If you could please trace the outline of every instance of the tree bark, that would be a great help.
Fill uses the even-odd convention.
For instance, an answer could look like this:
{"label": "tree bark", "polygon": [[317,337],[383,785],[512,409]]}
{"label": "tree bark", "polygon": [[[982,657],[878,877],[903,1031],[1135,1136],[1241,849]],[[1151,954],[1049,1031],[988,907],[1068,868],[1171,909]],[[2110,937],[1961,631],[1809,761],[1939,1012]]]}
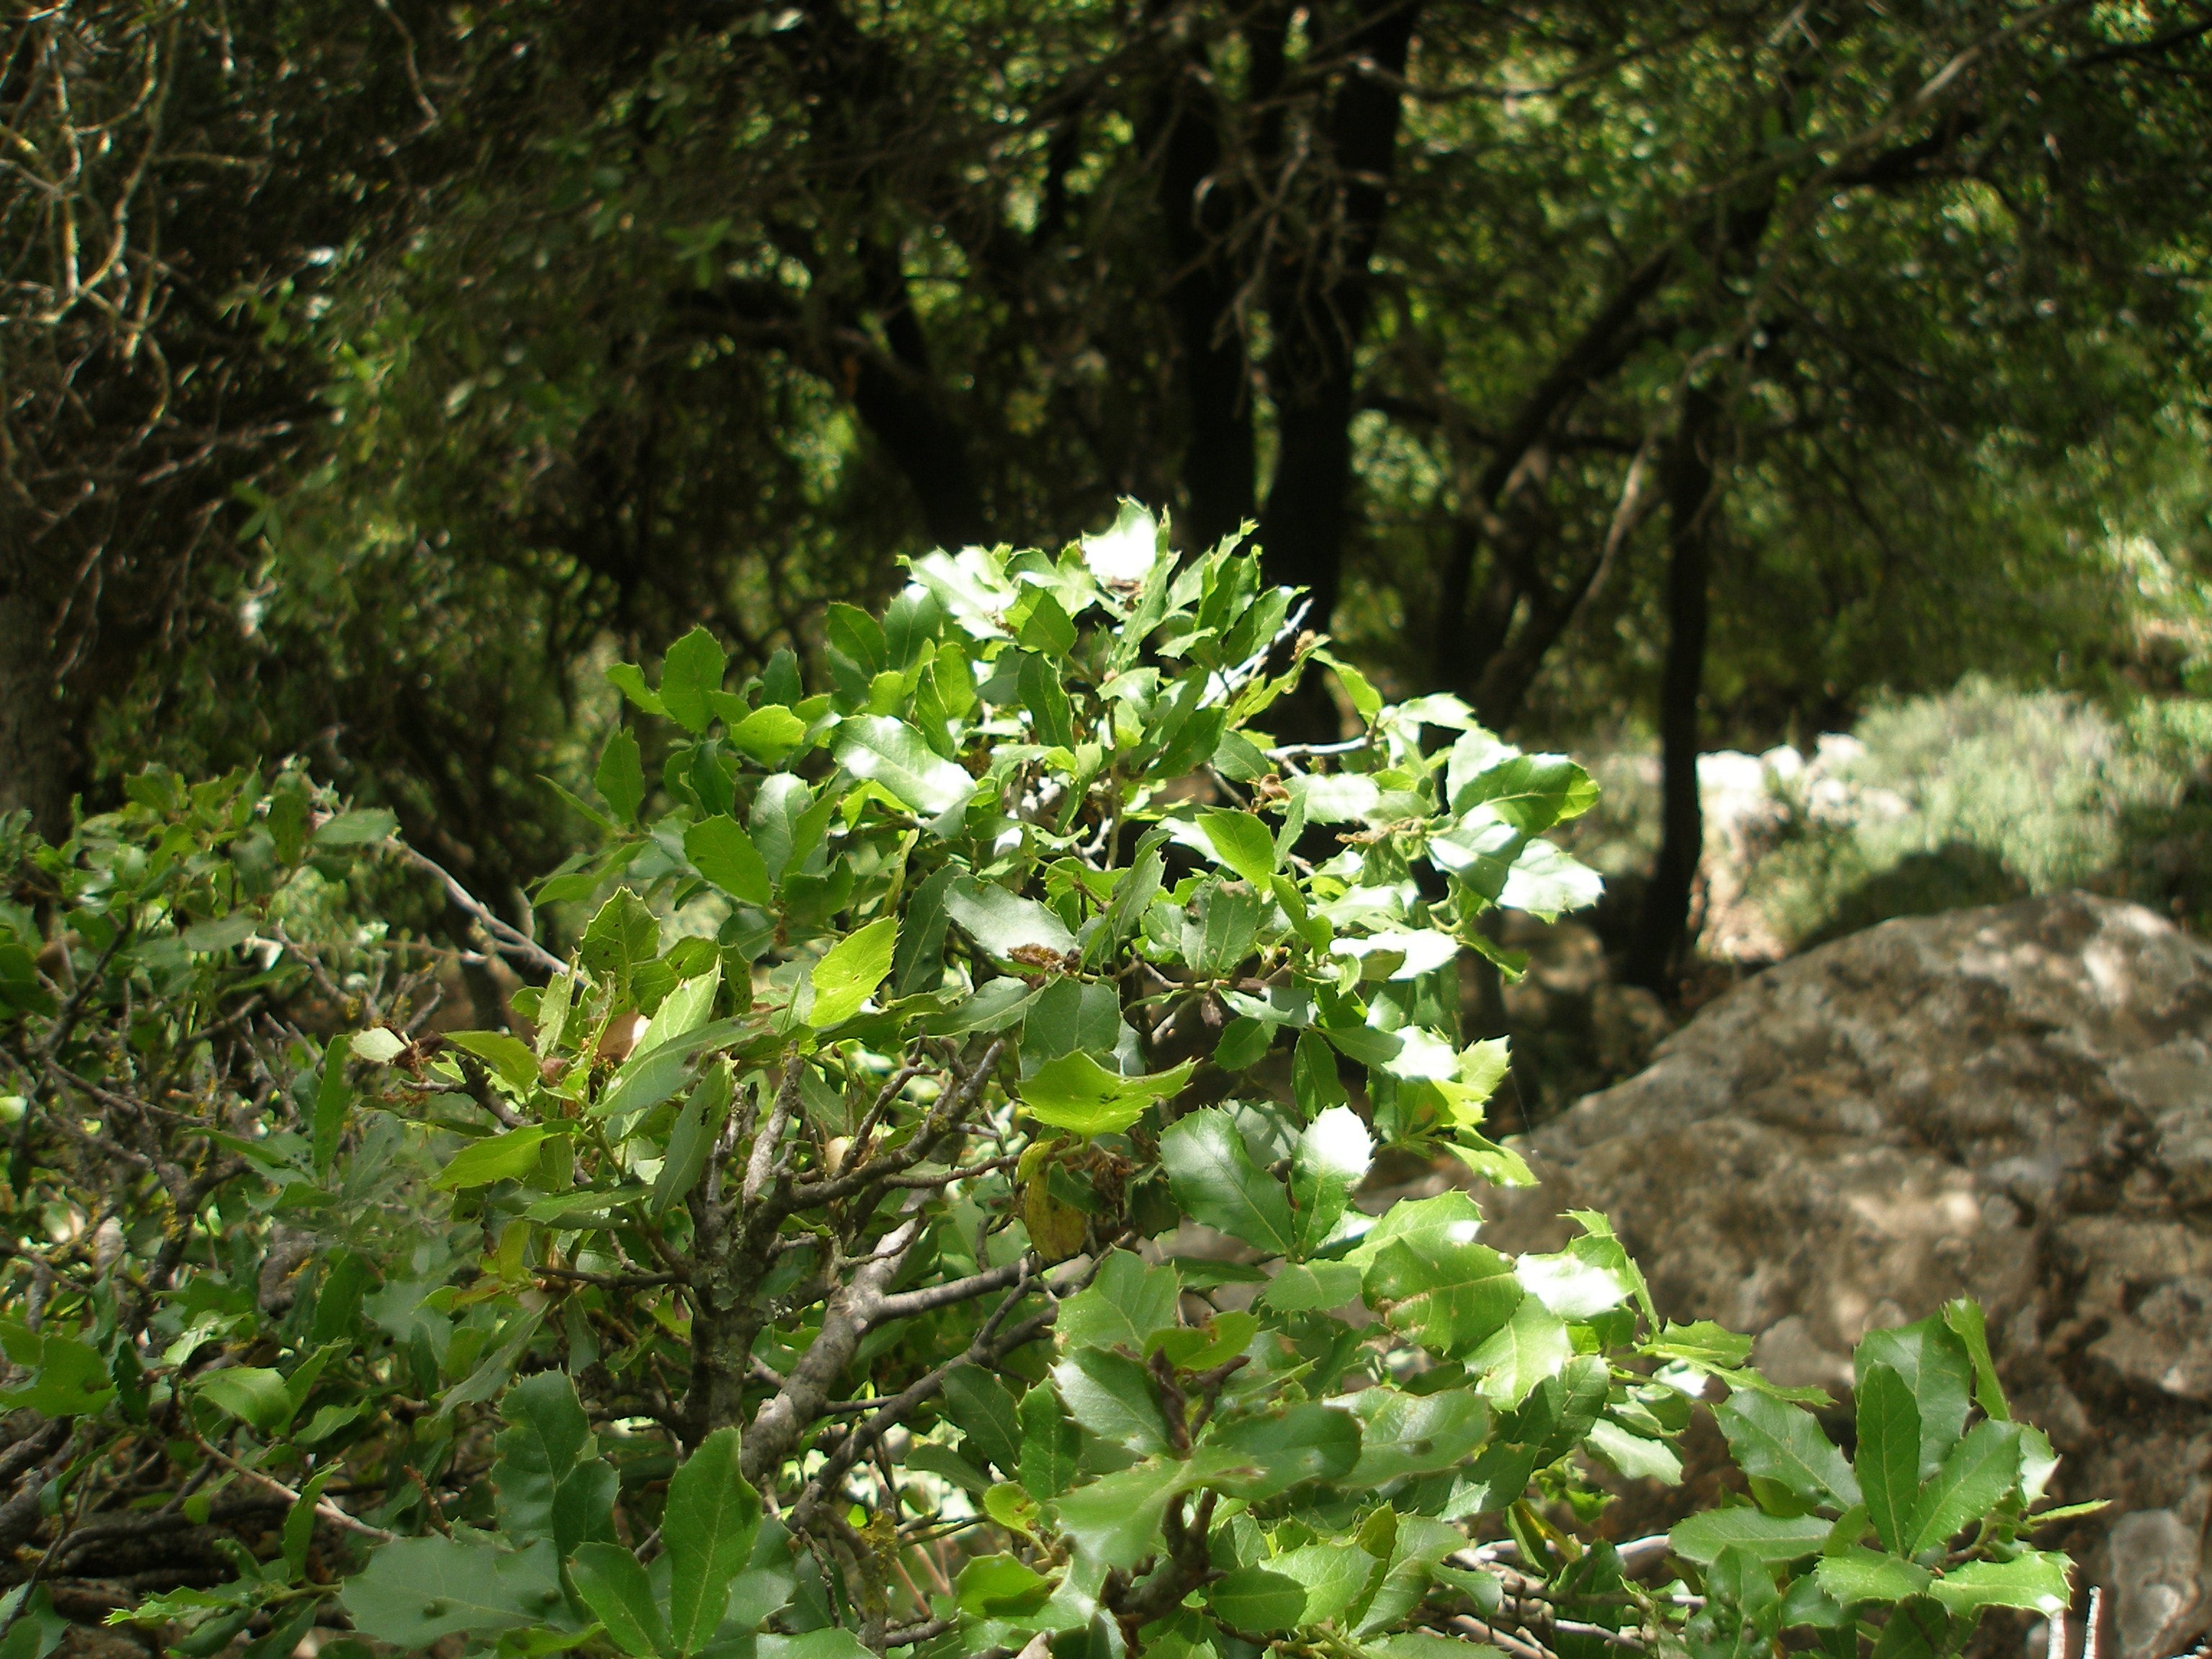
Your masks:
{"label": "tree bark", "polygon": [[1678,428],[1661,467],[1668,516],[1667,592],[1668,646],[1662,669],[1659,709],[1662,769],[1662,842],[1632,940],[1625,976],[1632,982],[1663,992],[1673,979],[1683,945],[1702,849],[1703,826],[1698,771],[1700,748],[1699,709],[1708,631],[1715,474],[1711,453],[1718,428],[1719,404],[1711,392],[1694,385],[1686,390]]}
{"label": "tree bark", "polygon": [[27,810],[38,833],[54,841],[67,834],[71,767],[63,706],[57,696],[48,611],[36,593],[15,573],[0,572],[0,813]]}
{"label": "tree bark", "polygon": [[1345,44],[1346,76],[1330,117],[1330,149],[1341,184],[1341,228],[1279,269],[1269,283],[1268,319],[1277,340],[1268,362],[1268,381],[1276,411],[1277,446],[1273,477],[1261,520],[1261,547],[1270,580],[1304,586],[1312,596],[1307,626],[1325,629],[1340,594],[1348,509],[1356,358],[1371,309],[1369,267],[1386,212],[1401,112],[1399,89],[1419,10],[1413,0],[1365,0],[1361,23]]}

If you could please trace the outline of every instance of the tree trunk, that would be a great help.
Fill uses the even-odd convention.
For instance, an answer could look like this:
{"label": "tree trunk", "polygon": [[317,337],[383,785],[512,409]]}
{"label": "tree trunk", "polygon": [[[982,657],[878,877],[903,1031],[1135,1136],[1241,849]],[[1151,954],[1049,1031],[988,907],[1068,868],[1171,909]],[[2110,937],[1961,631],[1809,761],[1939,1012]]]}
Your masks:
{"label": "tree trunk", "polygon": [[1708,631],[1714,489],[1712,453],[1719,406],[1711,393],[1694,385],[1686,392],[1679,427],[1662,464],[1662,483],[1668,511],[1667,610],[1669,638],[1662,675],[1659,714],[1662,768],[1662,842],[1631,944],[1626,975],[1630,981],[1663,993],[1671,983],[1682,946],[1701,856],[1703,826],[1698,781],[1699,708]]}
{"label": "tree trunk", "polygon": [[1342,228],[1279,270],[1269,286],[1269,324],[1277,337],[1267,374],[1278,422],[1274,474],[1261,522],[1261,546],[1271,580],[1304,586],[1312,595],[1307,626],[1326,629],[1340,592],[1350,482],[1357,354],[1370,314],[1369,266],[1385,215],[1402,106],[1397,83],[1404,70],[1419,7],[1405,0],[1367,0],[1364,21],[1343,49],[1347,62],[1367,61],[1379,74],[1348,70],[1331,114],[1330,150],[1341,179]]}
{"label": "tree trunk", "polygon": [[28,811],[40,834],[57,840],[67,833],[70,775],[70,753],[61,706],[57,697],[47,610],[20,579],[0,573],[0,812]]}

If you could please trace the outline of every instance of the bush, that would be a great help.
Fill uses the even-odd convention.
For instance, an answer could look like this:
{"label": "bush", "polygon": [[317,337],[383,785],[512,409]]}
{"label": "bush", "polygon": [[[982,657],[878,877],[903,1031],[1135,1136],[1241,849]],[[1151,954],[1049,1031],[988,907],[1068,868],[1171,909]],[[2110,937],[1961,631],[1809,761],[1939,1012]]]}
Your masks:
{"label": "bush", "polygon": [[[1462,1190],[1366,1215],[1354,1201],[1378,1146],[1520,1182],[1519,1158],[1481,1132],[1504,1047],[1457,1032],[1459,951],[1494,904],[1548,914],[1589,900],[1595,879],[1542,836],[1594,799],[1577,766],[1500,744],[1449,697],[1387,708],[1230,551],[1177,565],[1139,514],[1067,553],[931,555],[884,616],[830,613],[831,687],[809,692],[787,658],[734,691],[705,633],[611,677],[653,725],[610,739],[597,773],[604,846],[539,892],[588,916],[565,960],[301,779],[138,780],[131,805],[50,848],[18,838],[0,958],[12,1150],[5,1309],[9,1659],[40,1659],[70,1616],[134,1621],[180,1655],[283,1659],[319,1624],[350,1627],[324,1655],[380,1649],[782,1659],[915,1654],[1441,1656],[1468,1639],[1576,1659],[1662,1643],[1714,1658],[1790,1644],[1905,1658],[1959,1650],[1985,1607],[2062,1607],[2069,1565],[2025,1542],[2052,1461],[2042,1435],[2010,1420],[1971,1307],[1866,1340],[1850,1460],[1807,1407],[1746,1367],[1748,1343],[1711,1325],[1663,1322],[1622,1244],[1595,1213],[1565,1251],[1510,1259],[1478,1243],[1480,1212]],[[382,938],[362,917],[398,874],[428,870],[483,921],[480,946],[529,970],[513,1030],[436,1032],[428,1019],[455,953]],[[1625,1548],[1598,1540],[1595,1467],[1669,1481],[1694,1401],[1715,1406],[1751,1496]],[[1314,665],[1334,671],[1364,723],[1340,744],[1278,745],[1257,722]]]}

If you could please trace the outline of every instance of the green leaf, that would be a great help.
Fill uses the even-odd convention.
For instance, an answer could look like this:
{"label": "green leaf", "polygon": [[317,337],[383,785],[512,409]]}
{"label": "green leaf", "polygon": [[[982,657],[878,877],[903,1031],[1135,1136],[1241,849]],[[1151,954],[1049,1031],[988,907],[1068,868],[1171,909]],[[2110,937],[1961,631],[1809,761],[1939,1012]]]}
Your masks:
{"label": "green leaf", "polygon": [[612,1511],[620,1483],[613,1466],[599,1455],[595,1438],[570,1378],[563,1372],[548,1370],[523,1379],[508,1389],[500,1403],[504,1427],[494,1443],[499,1457],[492,1468],[501,1528],[511,1540],[550,1539],[565,1560],[584,1542],[613,1540]]}
{"label": "green leaf", "polygon": [[1070,703],[1055,668],[1042,657],[1026,651],[1022,653],[1016,678],[1017,695],[1031,718],[1035,740],[1042,745],[1073,749],[1076,742]]}
{"label": "green leaf", "polygon": [[670,1479],[661,1527],[670,1559],[669,1631],[678,1653],[691,1655],[711,1641],[722,1619],[732,1581],[746,1565],[759,1524],[761,1510],[758,1496],[741,1475],[738,1430],[726,1426],[708,1435]]}
{"label": "green leaf", "polygon": [[1075,1478],[1082,1444],[1079,1428],[1063,1414],[1057,1395],[1048,1387],[1032,1387],[1021,1396],[1018,1409],[1023,1433],[1018,1479],[1024,1488],[1036,1501],[1048,1502],[1066,1492]]}
{"label": "green leaf", "polygon": [[1368,1267],[1364,1288],[1367,1303],[1382,1310],[1389,1324],[1440,1355],[1455,1358],[1475,1348],[1504,1328],[1526,1297],[1510,1260],[1480,1243],[1454,1243],[1431,1235],[1414,1234],[1386,1241]]}
{"label": "green leaf", "polygon": [[1220,978],[1229,974],[1251,954],[1269,900],[1257,892],[1224,887],[1215,882],[1200,888],[1194,916],[1184,924],[1180,944],[1182,957],[1193,973],[1202,978]]}
{"label": "green leaf", "polygon": [[959,873],[957,868],[949,865],[929,876],[909,896],[894,957],[890,994],[896,999],[937,991],[944,977],[945,944],[950,917],[945,902],[948,890]]}
{"label": "green leaf", "polygon": [[384,808],[349,810],[335,814],[315,829],[312,839],[318,847],[329,848],[374,845],[389,839],[398,832],[396,815]]}
{"label": "green leaf", "polygon": [[817,1029],[830,1029],[854,1016],[890,972],[898,927],[896,918],[886,916],[868,923],[830,950],[813,968],[811,978],[817,995],[807,1016],[808,1024]]}
{"label": "green leaf", "polygon": [[1388,1386],[1374,1386],[1339,1397],[1339,1405],[1357,1418],[1361,1425],[1359,1459],[1344,1484],[1355,1490],[1371,1490],[1405,1475],[1431,1473],[1458,1467],[1488,1434],[1492,1415],[1484,1400],[1471,1389],[1450,1389],[1417,1396]]}
{"label": "green leaf", "polygon": [[[1018,1474],[1023,1439],[1017,1403],[1013,1396],[997,1378],[977,1365],[963,1364],[946,1374],[944,1384],[945,1398],[951,1417],[965,1434],[968,1446],[1011,1477]],[[1064,1328],[1069,1305],[1063,1304],[1059,1322]]]}
{"label": "green leaf", "polygon": [[[1978,1303],[1964,1298],[1947,1304],[1942,1314],[1946,1325],[1966,1346],[1973,1371],[1975,1398],[1988,1417],[1999,1421],[2010,1420],[2011,1413],[1996,1370],[1987,1340],[1984,1314]],[[1923,1420],[1929,1415],[1923,1404]]]}
{"label": "green leaf", "polygon": [[684,834],[684,853],[702,878],[728,896],[766,908],[772,902],[771,883],[766,866],[748,833],[726,814],[714,815],[692,824]]}
{"label": "green leaf", "polygon": [[1347,1208],[1352,1192],[1365,1176],[1372,1161],[1372,1140],[1365,1126],[1350,1107],[1340,1105],[1320,1113],[1301,1133],[1293,1148],[1291,1192],[1296,1209],[1296,1240],[1298,1254],[1310,1254],[1330,1238]]}
{"label": "green leaf", "polygon": [[655,1214],[664,1213],[686,1198],[703,1172],[709,1153],[725,1123],[734,1089],[729,1066],[723,1065],[710,1068],[696,1085],[672,1127],[663,1165],[654,1182],[651,1208]]}
{"label": "green leaf", "polygon": [[1778,1565],[1818,1554],[1830,1538],[1831,1522],[1814,1516],[1778,1517],[1748,1507],[1730,1507],[1693,1516],[1675,1526],[1668,1534],[1671,1547],[1681,1558],[1701,1565],[1711,1565],[1725,1548],[1741,1548],[1764,1565]]}
{"label": "green leaf", "polygon": [[1256,1167],[1231,1115],[1220,1108],[1188,1113],[1161,1135],[1158,1153],[1176,1200],[1193,1218],[1241,1239],[1272,1255],[1288,1255],[1295,1249],[1297,1234],[1282,1182]]}
{"label": "green leaf", "polygon": [[1011,1618],[1036,1612],[1048,1597],[1053,1583],[1011,1554],[998,1554],[972,1558],[961,1569],[953,1585],[959,1610],[978,1618]]}
{"label": "green leaf", "polygon": [[1307,1588],[1301,1583],[1262,1565],[1248,1565],[1231,1570],[1206,1589],[1206,1605],[1215,1618],[1231,1630],[1255,1637],[1292,1628],[1303,1620],[1307,1601]]}
{"label": "green leaf", "polygon": [[1991,1607],[2021,1608],[2048,1617],[2062,1613],[2072,1602],[2069,1558],[2057,1553],[2029,1552],[2006,1562],[1972,1561],[1947,1572],[1929,1587],[1929,1595],[1954,1616],[1968,1616]]}
{"label": "green leaf", "polygon": [[659,923],[641,898],[625,887],[612,894],[587,925],[579,945],[579,956],[586,969],[597,977],[612,980],[618,987],[627,988],[639,968],[657,957],[659,945]]}
{"label": "green leaf", "polygon": [[1601,896],[1603,883],[1598,873],[1547,841],[1531,841],[1515,860],[1498,899],[1504,908],[1520,910],[1549,922],[1564,912],[1593,906]]}
{"label": "green leaf", "polygon": [[639,746],[629,730],[618,727],[606,740],[592,782],[619,823],[634,823],[646,790]]}
{"label": "green leaf", "polygon": [[1239,1419],[1209,1432],[1205,1444],[1246,1466],[1215,1478],[1212,1483],[1232,1495],[1258,1502],[1307,1480],[1334,1480],[1353,1468],[1362,1456],[1362,1431],[1359,1423],[1347,1413],[1315,1401],[1291,1406],[1282,1412]]}
{"label": "green leaf", "polygon": [[1973,1383],[1972,1366],[1966,1346],[1940,1317],[1931,1317],[1903,1327],[1870,1331],[1862,1340],[1854,1355],[1855,1374],[1863,1381],[1869,1368],[1878,1364],[1889,1365],[1905,1383],[1914,1401],[1920,1425],[1917,1475],[1923,1480],[1934,1474],[1962,1433],[1970,1409]]}
{"label": "green leaf", "polygon": [[1089,1286],[1061,1304],[1054,1328],[1062,1342],[1071,1347],[1125,1348],[1133,1354],[1143,1355],[1153,1334],[1176,1327],[1182,1285],[1174,1267],[1149,1266],[1130,1251],[1118,1249],[1106,1255]]}
{"label": "green leaf", "polygon": [[[542,1622],[556,1614],[564,1600],[559,1581],[559,1562],[551,1545],[541,1540],[516,1553],[495,1549],[486,1537],[460,1530],[450,1537],[434,1535],[396,1540],[374,1550],[362,1572],[346,1581],[339,1599],[359,1633],[414,1653],[451,1634],[489,1632]],[[639,1573],[634,1557],[618,1551]]]}
{"label": "green leaf", "polygon": [[1873,1650],[1873,1659],[1939,1659],[1954,1650],[1953,1624],[1944,1607],[1929,1598],[1913,1598],[1897,1605],[1883,1626]]}
{"label": "green leaf", "polygon": [[1055,1504],[1056,1522],[1081,1556],[1106,1568],[1127,1570],[1158,1550],[1163,1518],[1169,1504],[1186,1491],[1200,1472],[1191,1464],[1173,1459],[1155,1457],[1066,1493]]}
{"label": "green leaf", "polygon": [[434,1189],[460,1190],[523,1176],[538,1166],[541,1144],[550,1132],[544,1125],[527,1125],[522,1127],[474,1142],[459,1152],[431,1182]]}
{"label": "green leaf", "polygon": [[960,766],[937,755],[912,727],[890,716],[862,716],[848,720],[838,728],[836,759],[856,777],[878,783],[906,806],[933,817],[964,803],[975,790],[975,781]]}
{"label": "green leaf", "polygon": [[733,724],[726,725],[726,738],[730,745],[764,766],[778,766],[805,741],[808,726],[787,708],[769,704],[744,715]]}
{"label": "green leaf", "polygon": [[577,1593],[613,1643],[633,1659],[653,1659],[670,1651],[670,1643],[646,1571],[634,1553],[612,1543],[593,1542],[582,1546],[569,1565]]}
{"label": "green leaf", "polygon": [[2019,1483],[2021,1461],[2021,1433],[2017,1424],[1992,1419],[1981,1422],[1956,1444],[1937,1473],[1919,1492],[1907,1527],[1908,1546],[1902,1553],[1915,1555],[1938,1547],[1970,1523],[1979,1520]]}
{"label": "green leaf", "polygon": [[1830,1442],[1809,1412],[1739,1387],[1714,1412],[1736,1462],[1747,1474],[1772,1480],[1807,1504],[1846,1508],[1861,1501],[1859,1485],[1839,1450]]}
{"label": "green leaf", "polygon": [[728,661],[723,647],[703,626],[696,626],[670,647],[663,659],[659,695],[666,714],[695,735],[705,732],[711,720],[709,696],[720,691]]}
{"label": "green leaf", "polygon": [[945,894],[947,913],[988,955],[1004,960],[1015,959],[1014,952],[1025,949],[1064,954],[1074,949],[1075,939],[1058,916],[1044,906],[995,884],[979,883],[965,878],[955,881]]}
{"label": "green leaf", "polygon": [[656,716],[665,716],[666,710],[659,696],[647,688],[642,672],[638,665],[618,661],[606,669],[606,680],[642,712]]}
{"label": "green leaf", "polygon": [[279,1434],[290,1422],[295,1407],[283,1377],[272,1369],[248,1366],[235,1366],[203,1373],[197,1380],[198,1392],[228,1413],[268,1435]]}
{"label": "green leaf", "polygon": [[1924,1569],[1893,1555],[1884,1556],[1855,1546],[1839,1555],[1824,1557],[1816,1566],[1815,1579],[1823,1591],[1845,1607],[1868,1602],[1894,1603],[1922,1593],[1929,1588],[1931,1575]]}
{"label": "green leaf", "polygon": [[501,1079],[519,1091],[527,1091],[538,1082],[538,1058],[530,1047],[510,1035],[485,1031],[461,1030],[446,1033],[446,1041],[484,1061]]}
{"label": "green leaf", "polygon": [[1049,1062],[1018,1086],[1024,1109],[1042,1123],[1087,1137],[1127,1129],[1154,1102],[1180,1092],[1195,1069],[1195,1062],[1188,1061],[1169,1071],[1131,1077],[1109,1071],[1089,1055],[1076,1052]]}
{"label": "green leaf", "polygon": [[1469,1372],[1480,1378],[1478,1386],[1484,1396],[1502,1409],[1516,1409],[1538,1384],[1559,1373],[1573,1356],[1573,1344],[1565,1322],[1535,1297],[1524,1295],[1505,1324],[1468,1354],[1464,1362]]}
{"label": "green leaf", "polygon": [[354,1095],[345,1076],[346,1061],[352,1044],[351,1034],[342,1031],[330,1038],[324,1054],[312,1128],[312,1158],[318,1176],[328,1175],[343,1134]]}
{"label": "green leaf", "polygon": [[1920,1417],[1911,1389],[1893,1366],[1876,1363],[1863,1369],[1856,1390],[1857,1448],[1853,1469],[1877,1536],[1892,1553],[1905,1554],[1912,1535],[1910,1523],[1919,1490]]}
{"label": "green leaf", "polygon": [[1310,1119],[1331,1107],[1346,1103],[1349,1097],[1337,1074],[1334,1052],[1318,1033],[1309,1030],[1298,1033],[1294,1051],[1292,1074],[1294,1098]]}
{"label": "green leaf", "polygon": [[1636,1434],[1610,1419],[1601,1419],[1593,1423],[1586,1437],[1587,1445],[1626,1477],[1632,1479],[1651,1479],[1669,1486],[1679,1484],[1683,1475],[1681,1456],[1666,1442]]}
{"label": "green leaf", "polygon": [[1105,1440],[1141,1453],[1165,1452],[1169,1444],[1166,1428],[1152,1383],[1142,1364],[1121,1354],[1096,1348],[1075,1349],[1052,1369],[1053,1382],[1073,1420]]}
{"label": "green leaf", "polygon": [[1261,818],[1249,812],[1212,809],[1199,815],[1198,825],[1220,861],[1256,889],[1266,890],[1277,863],[1274,838]]}
{"label": "green leaf", "polygon": [[1359,1597],[1372,1576],[1377,1562],[1366,1552],[1341,1540],[1305,1546],[1273,1557],[1265,1564],[1268,1570],[1302,1584],[1306,1591],[1305,1604],[1298,1622],[1302,1625],[1316,1624],[1342,1613]]}
{"label": "green leaf", "polygon": [[1528,835],[1537,835],[1587,811],[1597,800],[1600,790],[1582,767],[1563,755],[1520,755],[1490,767],[1453,787],[1450,808],[1455,813],[1466,814],[1476,809]]}

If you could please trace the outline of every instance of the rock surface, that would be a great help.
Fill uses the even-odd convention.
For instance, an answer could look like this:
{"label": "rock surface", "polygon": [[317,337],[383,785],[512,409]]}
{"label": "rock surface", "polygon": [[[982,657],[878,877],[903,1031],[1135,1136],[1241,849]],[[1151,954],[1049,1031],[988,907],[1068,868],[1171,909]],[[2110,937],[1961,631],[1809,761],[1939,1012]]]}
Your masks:
{"label": "rock surface", "polygon": [[1757,1361],[1779,1381],[1849,1386],[1850,1350],[1865,1330],[1923,1316],[1961,1293],[1984,1304],[2001,1372],[2019,1413],[2045,1427],[2063,1455],[2059,1495],[2111,1498],[2112,1509],[2064,1537],[2112,1606],[2104,1651],[2136,1659],[2179,1653],[2207,1629],[2212,1571],[2204,1540],[2212,1509],[2212,951],[2143,908],[2067,893],[1995,908],[1891,921],[1773,968],[1723,998],[1664,1043],[1644,1073],[1580,1103],[1530,1138],[1543,1188],[1490,1199],[1498,1242],[1525,1249],[1564,1236],[1556,1214],[1572,1203],[1606,1210],[1644,1265],[1665,1312],[1717,1318],[1758,1336]]}

